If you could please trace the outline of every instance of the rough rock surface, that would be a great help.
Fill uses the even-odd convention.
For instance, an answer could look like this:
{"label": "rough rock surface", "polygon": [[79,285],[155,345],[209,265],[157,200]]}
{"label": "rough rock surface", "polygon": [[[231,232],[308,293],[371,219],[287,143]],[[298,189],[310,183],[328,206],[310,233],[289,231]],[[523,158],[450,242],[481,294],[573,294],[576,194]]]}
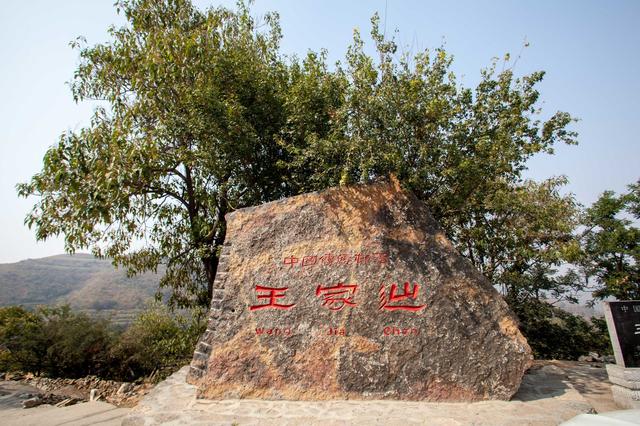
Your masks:
{"label": "rough rock surface", "polygon": [[208,328],[198,343],[187,381],[198,386],[198,397],[217,399],[242,398],[308,400],[343,399],[394,399],[444,401],[472,401],[488,399],[508,399],[517,391],[525,371],[532,361],[531,351],[507,305],[487,280],[453,248],[424,204],[394,182],[325,190],[236,211],[227,216],[227,236],[216,278]]}

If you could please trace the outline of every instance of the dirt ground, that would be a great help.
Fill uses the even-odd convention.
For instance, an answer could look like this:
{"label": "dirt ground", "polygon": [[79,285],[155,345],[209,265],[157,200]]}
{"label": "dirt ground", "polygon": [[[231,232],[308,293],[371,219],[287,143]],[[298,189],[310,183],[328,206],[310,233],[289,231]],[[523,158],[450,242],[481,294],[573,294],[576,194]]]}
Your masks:
{"label": "dirt ground", "polygon": [[565,372],[569,381],[572,385],[593,407],[599,413],[621,409],[614,403],[610,388],[611,384],[608,379],[607,373],[603,363],[568,361],[554,360],[552,361],[541,361],[541,363],[546,363],[557,366]]}
{"label": "dirt ground", "polygon": [[32,395],[42,393],[39,389],[19,382],[7,381],[0,381],[0,424],[7,426],[19,426],[68,425],[77,426],[92,425],[111,426],[120,425],[125,416],[131,410],[127,408],[119,408],[107,403],[98,401],[94,402],[86,402],[60,408],[50,405],[42,405],[27,409],[22,408],[22,401]]}

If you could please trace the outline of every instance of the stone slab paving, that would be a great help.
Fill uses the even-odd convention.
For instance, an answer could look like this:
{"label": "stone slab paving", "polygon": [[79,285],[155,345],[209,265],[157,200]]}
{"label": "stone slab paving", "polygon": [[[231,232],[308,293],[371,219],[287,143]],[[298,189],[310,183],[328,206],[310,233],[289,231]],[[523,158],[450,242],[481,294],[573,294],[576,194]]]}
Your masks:
{"label": "stone slab paving", "polygon": [[575,389],[562,369],[554,365],[535,365],[525,377],[519,391],[511,401],[488,401],[472,403],[435,403],[400,401],[363,401],[349,400],[312,402],[306,401],[224,400],[216,401],[195,399],[195,387],[184,382],[189,367],[182,369],[160,384],[141,401],[122,422],[123,426],[175,425],[355,425],[556,425],[577,415],[594,411],[588,401]]}

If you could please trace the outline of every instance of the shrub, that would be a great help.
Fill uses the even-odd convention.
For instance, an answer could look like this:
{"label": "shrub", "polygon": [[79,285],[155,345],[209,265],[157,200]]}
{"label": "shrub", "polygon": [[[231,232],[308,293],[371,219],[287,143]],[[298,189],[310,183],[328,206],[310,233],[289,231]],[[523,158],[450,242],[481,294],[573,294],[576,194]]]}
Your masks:
{"label": "shrub", "polygon": [[80,377],[88,375],[110,376],[111,362],[109,351],[117,337],[115,331],[107,320],[92,318],[85,314],[72,312],[68,305],[59,307],[39,307],[37,313],[41,318],[43,324],[42,329],[43,334],[42,339],[46,347],[43,370],[47,375],[55,377]]}
{"label": "shrub", "polygon": [[39,373],[43,366],[46,349],[43,340],[43,323],[41,317],[18,306],[0,307],[0,371],[31,371]]}
{"label": "shrub", "polygon": [[87,375],[95,375],[105,378],[120,380],[133,380],[150,375],[159,380],[182,365],[188,363],[197,340],[204,330],[204,323],[201,312],[194,312],[191,317],[173,314],[164,305],[152,304],[122,333],[107,320],[93,318],[83,313],[73,312],[68,306],[50,307],[39,307],[34,313],[18,306],[0,308],[0,371],[22,371],[54,377],[81,377]]}
{"label": "shrub", "polygon": [[535,358],[544,359],[564,359],[573,360],[592,351],[602,354],[611,354],[611,347],[604,319],[592,318],[591,322],[587,321],[581,317],[568,313],[543,301],[530,300],[512,307],[520,321],[520,329],[527,339],[532,349]]}
{"label": "shrub", "polygon": [[148,307],[122,335],[116,345],[111,350],[112,357],[119,360],[120,364],[117,374],[125,379],[131,379],[143,376],[154,375],[154,379],[160,379],[181,366],[189,362],[198,339],[204,330],[204,322],[200,313],[192,313],[191,318],[181,315],[172,314],[165,305],[154,303]]}

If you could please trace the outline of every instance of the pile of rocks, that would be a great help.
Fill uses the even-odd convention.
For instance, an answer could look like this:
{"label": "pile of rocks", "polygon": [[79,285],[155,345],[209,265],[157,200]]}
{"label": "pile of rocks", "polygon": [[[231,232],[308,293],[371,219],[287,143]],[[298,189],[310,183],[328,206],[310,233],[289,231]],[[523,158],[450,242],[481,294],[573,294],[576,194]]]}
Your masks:
{"label": "pile of rocks", "polygon": [[77,379],[37,377],[31,374],[6,374],[4,380],[15,380],[36,387],[44,392],[41,394],[32,396],[25,401],[27,405],[34,406],[42,404],[50,404],[55,405],[65,402],[66,406],[77,402],[93,400],[102,400],[117,406],[128,407],[135,406],[141,396],[148,392],[152,385],[144,383],[133,383],[104,380],[94,376],[88,376]]}
{"label": "pile of rocks", "polygon": [[76,404],[81,401],[81,399],[75,398],[67,398],[63,395],[60,395],[52,393],[46,393],[44,394],[24,394],[19,396],[22,398],[26,398],[22,402],[23,408],[31,408],[36,407],[43,404],[54,405],[57,407],[63,407]]}
{"label": "pile of rocks", "polygon": [[610,355],[606,355],[602,356],[595,352],[589,352],[588,355],[583,355],[578,358],[578,361],[583,362],[589,362],[610,363],[615,363],[615,359],[614,357]]}

